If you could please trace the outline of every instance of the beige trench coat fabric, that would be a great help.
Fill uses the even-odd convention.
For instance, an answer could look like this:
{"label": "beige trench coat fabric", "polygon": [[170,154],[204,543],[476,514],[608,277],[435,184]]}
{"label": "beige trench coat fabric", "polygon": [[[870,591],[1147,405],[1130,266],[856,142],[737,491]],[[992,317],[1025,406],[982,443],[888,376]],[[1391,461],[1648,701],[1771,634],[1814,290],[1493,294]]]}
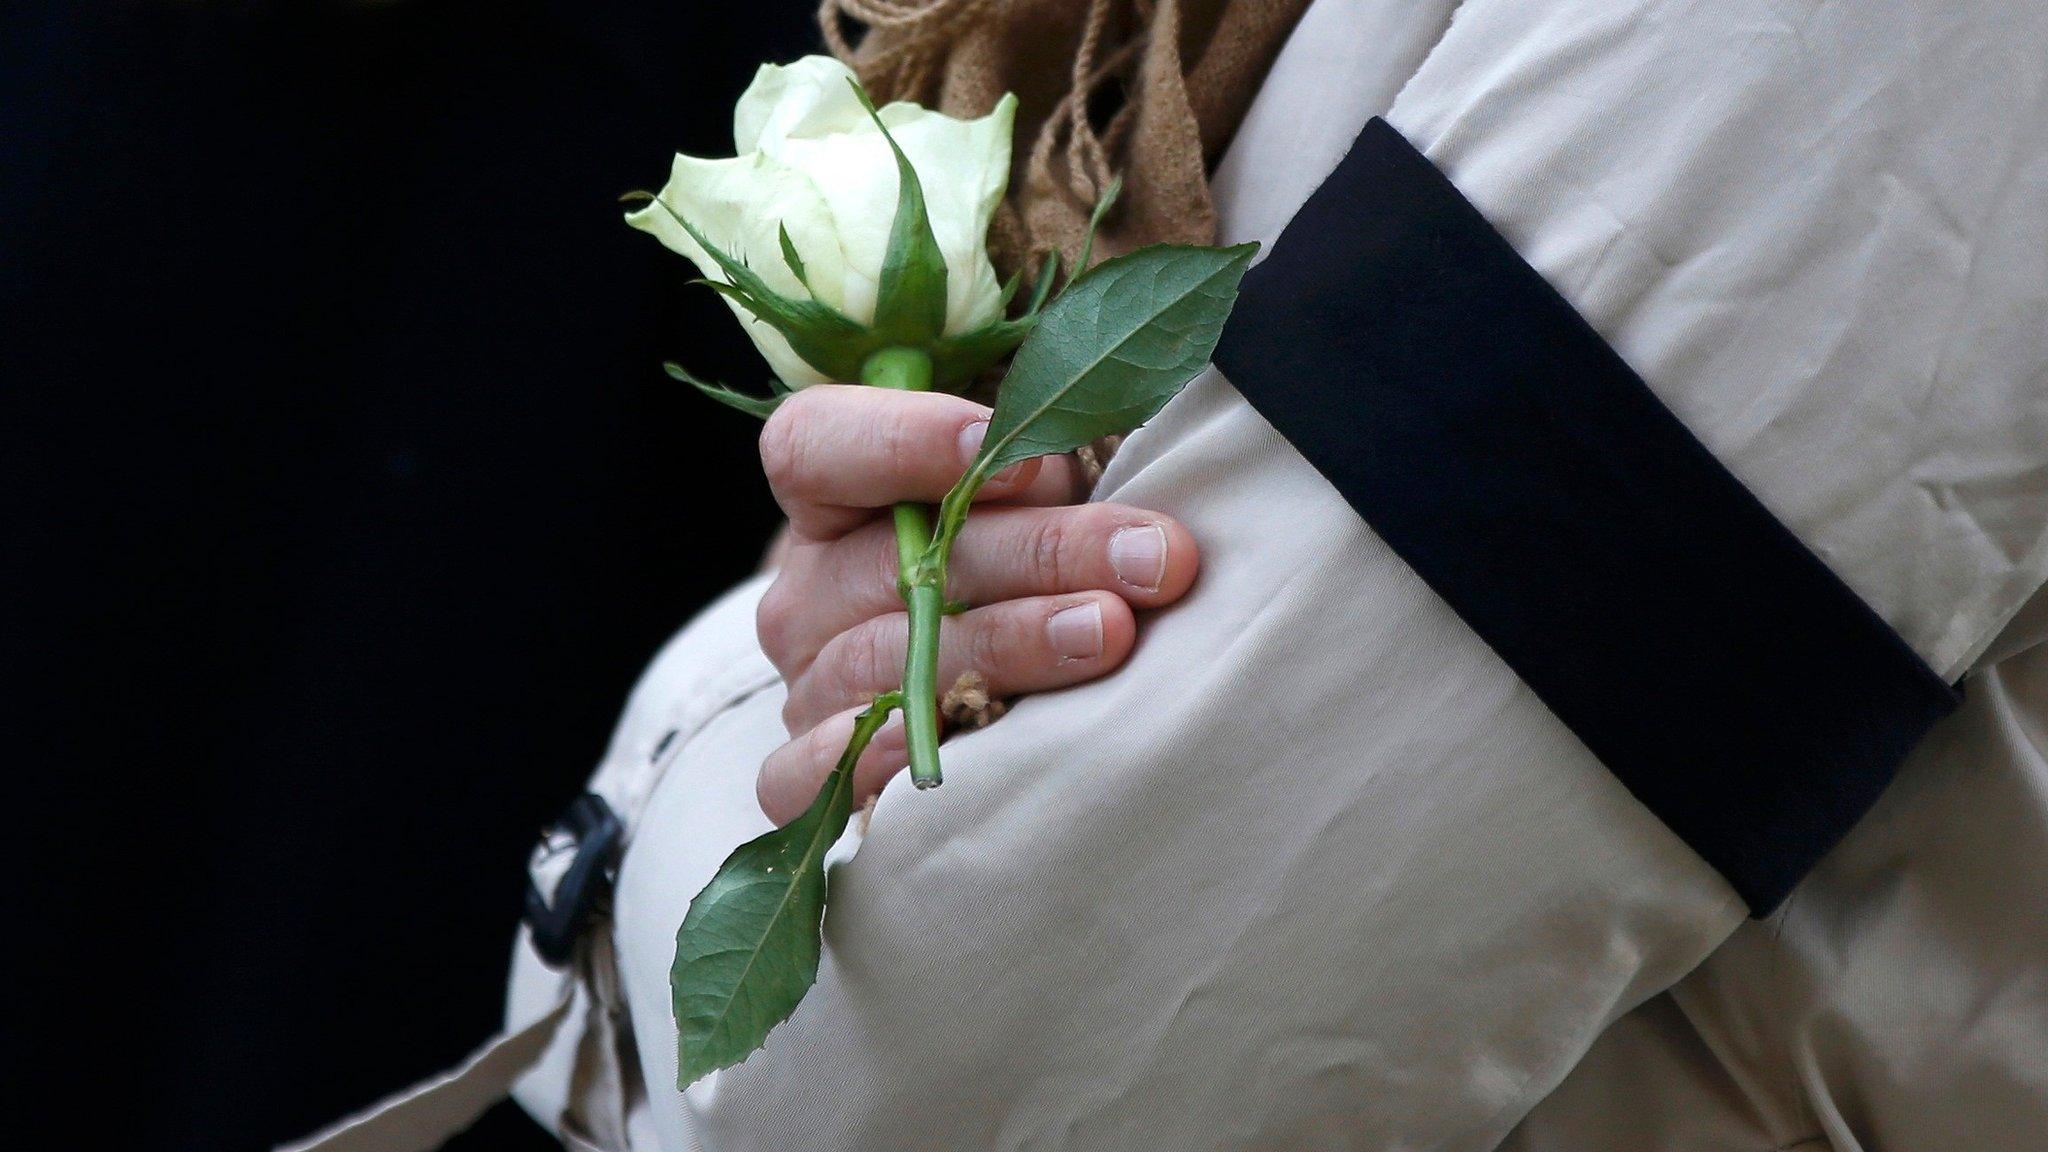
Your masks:
{"label": "beige trench coat fabric", "polygon": [[[675,924],[726,852],[767,826],[752,799],[755,767],[781,740],[780,689],[751,640],[752,581],[692,623],[636,692],[607,766],[652,764],[614,906],[626,1142],[640,1149],[987,1149],[1774,1148],[1905,1149],[1971,1131],[1970,1148],[2022,1148],[2046,1094],[2039,936],[2006,931],[2007,919],[2039,924],[2044,816],[2039,655],[1986,669],[1879,809],[1773,921],[1749,926],[1728,887],[1640,805],[1213,371],[1125,444],[1097,494],[1176,514],[1204,543],[1204,575],[1186,603],[1146,621],[1131,664],[1109,680],[1025,700],[998,724],[949,742],[945,789],[888,788],[865,836],[841,844],[820,985],[753,1059],[676,1092],[666,979]],[[1272,239],[1372,114],[1382,114],[1437,163],[1741,479],[1946,677],[1978,664],[2048,571],[2048,11],[1994,0],[1880,0],[1853,6],[1317,0],[1282,54],[1215,181],[1225,240]],[[519,1095],[549,1125],[577,1109],[573,1028]],[[543,1013],[562,985],[520,952],[510,1015]],[[681,699],[696,720],[655,758]]]}

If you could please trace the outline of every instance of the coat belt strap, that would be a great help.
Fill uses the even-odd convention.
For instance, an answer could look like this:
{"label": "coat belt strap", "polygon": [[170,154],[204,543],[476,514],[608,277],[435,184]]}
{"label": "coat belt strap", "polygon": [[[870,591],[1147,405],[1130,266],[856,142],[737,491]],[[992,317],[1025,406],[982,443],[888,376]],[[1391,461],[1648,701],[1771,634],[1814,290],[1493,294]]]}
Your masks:
{"label": "coat belt strap", "polygon": [[473,1124],[485,1111],[508,1096],[515,1081],[539,1060],[577,1000],[572,986],[566,985],[563,997],[550,1011],[522,1027],[502,1032],[478,1048],[460,1066],[425,1080],[300,1141],[279,1147],[278,1152],[429,1152]]}

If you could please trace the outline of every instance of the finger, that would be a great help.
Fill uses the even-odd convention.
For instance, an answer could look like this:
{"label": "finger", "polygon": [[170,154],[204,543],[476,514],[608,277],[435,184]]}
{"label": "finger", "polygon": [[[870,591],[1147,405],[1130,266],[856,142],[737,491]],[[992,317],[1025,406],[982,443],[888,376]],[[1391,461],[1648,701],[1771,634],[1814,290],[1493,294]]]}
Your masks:
{"label": "finger", "polygon": [[[757,799],[764,813],[780,827],[804,813],[841,757],[851,737],[860,708],[856,707],[830,717],[771,753],[757,774]],[[907,766],[908,757],[902,717],[899,713],[878,730],[856,763],[852,778],[854,806],[858,807],[877,794],[894,774]]]}
{"label": "finger", "polygon": [[[1131,608],[1112,593],[1089,592],[1009,601],[943,619],[941,626],[937,679],[942,688],[955,682],[963,671],[976,670],[986,681],[991,695],[999,697],[1063,687],[1096,678],[1111,670],[1128,655],[1136,634]],[[786,727],[793,733],[806,730],[833,713],[902,684],[907,636],[907,617],[900,613],[865,621],[830,641],[808,668],[791,683],[783,713]]]}
{"label": "finger", "polygon": [[[934,502],[942,498],[970,465],[986,433],[989,408],[944,393],[909,393],[872,387],[823,385],[804,389],[785,400],[763,427],[759,444],[763,466],[775,496],[798,536],[814,540],[831,540],[872,518],[871,510],[902,501]],[[980,497],[996,500],[1030,489],[1042,465],[1028,460],[988,481]]]}
{"label": "finger", "polygon": [[1008,505],[1052,506],[1078,504],[1086,501],[1092,488],[1092,482],[1079,460],[1070,453],[1040,458],[1038,470],[1025,487],[1008,493],[990,494],[985,490],[977,495],[977,500]]}
{"label": "finger", "polygon": [[[1097,504],[1050,508],[994,506],[977,511],[961,530],[949,562],[947,596],[978,606],[1021,598],[1096,590],[1116,593],[1137,608],[1155,608],[1179,600],[1195,579],[1200,557],[1191,533],[1171,517],[1124,505]],[[761,600],[756,625],[763,651],[789,679],[801,674],[828,641],[865,620],[901,611],[893,529],[879,521],[829,544],[802,544],[791,551],[781,574]]]}
{"label": "finger", "polygon": [[1191,531],[1170,516],[1122,504],[1087,504],[1053,508],[993,507],[977,511],[961,529],[947,564],[948,596],[972,604],[988,604],[1021,597],[1093,590],[1113,592],[1138,609],[1159,607],[1180,599],[1195,581],[1200,553]]}

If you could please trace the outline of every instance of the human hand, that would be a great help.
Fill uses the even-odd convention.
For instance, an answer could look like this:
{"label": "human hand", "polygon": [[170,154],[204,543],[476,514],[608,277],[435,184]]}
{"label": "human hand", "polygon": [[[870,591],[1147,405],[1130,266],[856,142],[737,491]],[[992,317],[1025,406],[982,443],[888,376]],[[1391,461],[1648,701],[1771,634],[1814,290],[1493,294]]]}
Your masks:
{"label": "human hand", "polygon": [[[856,713],[876,695],[901,683],[909,623],[897,587],[897,545],[887,510],[898,501],[938,501],[967,468],[985,432],[990,409],[952,395],[830,385],[807,388],[787,399],[763,428],[760,443],[764,470],[790,525],[779,574],[761,601],[756,623],[761,647],[789,685],[783,720],[793,738],[765,760],[756,783],[760,806],[779,825],[801,815],[846,746]],[[1199,557],[1191,533],[1170,517],[1125,505],[1086,503],[1080,464],[1065,455],[1024,462],[985,485],[951,555],[948,596],[971,606],[941,625],[939,683],[947,686],[972,669],[996,697],[1063,687],[1100,677],[1125,660],[1135,640],[1133,609],[1158,607],[1180,598],[1193,582]],[[874,795],[909,759],[899,717],[876,734],[852,776],[856,805]]]}

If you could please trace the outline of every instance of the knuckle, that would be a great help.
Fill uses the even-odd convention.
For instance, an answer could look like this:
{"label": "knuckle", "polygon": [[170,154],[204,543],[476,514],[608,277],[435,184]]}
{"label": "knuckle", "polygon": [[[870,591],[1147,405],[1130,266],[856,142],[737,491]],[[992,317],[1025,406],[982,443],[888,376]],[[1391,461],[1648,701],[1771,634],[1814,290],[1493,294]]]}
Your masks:
{"label": "knuckle", "polygon": [[812,667],[812,675],[824,677],[835,699],[854,699],[865,693],[896,682],[892,677],[892,663],[901,660],[892,651],[884,618],[863,623],[843,633],[828,644]]}
{"label": "knuckle", "polygon": [[808,442],[806,414],[810,405],[802,401],[803,393],[799,392],[780,405],[763,426],[759,440],[759,450],[763,470],[772,490],[783,495],[800,489],[806,473]]}
{"label": "knuckle", "polygon": [[780,754],[780,750],[770,755],[757,770],[754,778],[756,802],[763,814],[774,820],[774,812],[771,806],[771,780],[777,758]]}
{"label": "knuckle", "polygon": [[1024,549],[1024,562],[1028,570],[1038,576],[1042,586],[1056,588],[1065,587],[1065,579],[1072,567],[1072,541],[1074,525],[1069,512],[1063,509],[1055,509],[1038,518],[1029,532]]}
{"label": "knuckle", "polygon": [[900,679],[902,656],[896,645],[889,642],[892,632],[885,619],[870,622],[859,629],[860,639],[856,647],[855,658],[847,663],[842,682],[850,695],[857,696],[894,684]]}
{"label": "knuckle", "polygon": [[804,700],[805,694],[803,684],[799,683],[791,686],[784,700],[780,713],[785,730],[793,735],[798,731],[800,718],[804,711]]}
{"label": "knuckle", "polygon": [[916,475],[929,456],[929,452],[915,420],[890,420],[871,425],[871,433],[878,443],[883,464],[891,476],[899,478]]}
{"label": "knuckle", "polygon": [[755,617],[757,639],[763,653],[786,677],[794,660],[795,637],[801,616],[802,598],[795,593],[790,578],[785,574],[777,578],[765,592],[757,605]]}
{"label": "knuckle", "polygon": [[764,813],[780,826],[800,815],[817,786],[823,767],[828,763],[827,739],[834,725],[822,721],[801,732],[792,730],[792,738],[768,756],[756,776],[756,797]]}
{"label": "knuckle", "polygon": [[976,621],[976,625],[969,630],[965,654],[968,668],[994,679],[1010,662],[1012,654],[1020,649],[1018,642],[1020,628],[1015,613],[1003,612]]}
{"label": "knuckle", "polygon": [[856,538],[846,542],[848,546],[860,549],[858,560],[850,569],[856,578],[865,578],[870,582],[867,586],[881,591],[878,604],[889,605],[898,603],[899,559],[892,525],[886,521],[879,521],[859,530]]}
{"label": "knuckle", "polygon": [[762,769],[757,772],[755,782],[755,795],[757,804],[765,816],[779,825],[783,822],[779,816],[780,808],[775,781],[775,770],[772,766],[772,757],[770,763],[764,763]]}

